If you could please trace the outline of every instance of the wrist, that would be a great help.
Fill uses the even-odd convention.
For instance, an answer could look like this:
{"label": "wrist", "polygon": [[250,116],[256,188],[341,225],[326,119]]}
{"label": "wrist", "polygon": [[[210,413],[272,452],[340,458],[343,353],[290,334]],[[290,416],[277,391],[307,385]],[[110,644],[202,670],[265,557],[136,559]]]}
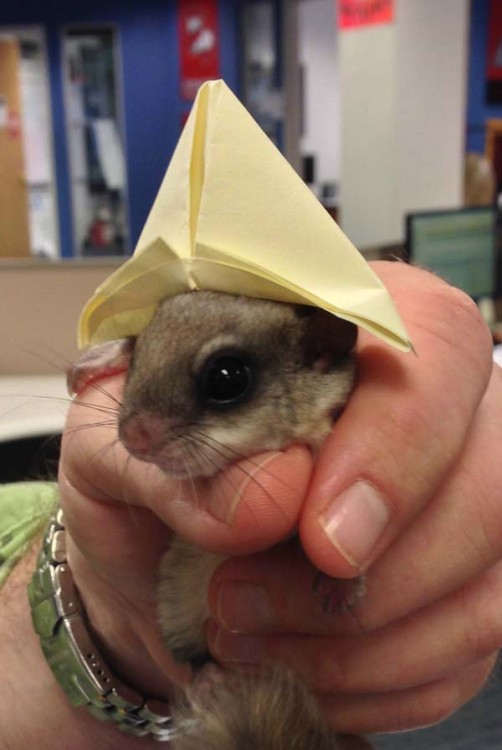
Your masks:
{"label": "wrist", "polygon": [[[90,720],[86,711],[73,707],[53,677],[41,650],[39,640],[33,628],[26,590],[36,563],[38,549],[35,548],[22,560],[11,574],[0,592],[0,663],[2,667],[2,699],[0,703],[0,750],[24,750],[29,747],[35,747],[39,750],[51,750],[55,747],[70,747],[74,750],[114,750],[117,746],[117,727],[97,721]],[[122,750],[147,750],[158,746],[157,742],[118,735]]]}
{"label": "wrist", "polygon": [[104,574],[93,566],[73,542],[71,534],[67,531],[66,536],[68,561],[82,604],[88,629],[106,661],[119,678],[139,691],[156,697],[161,700],[169,700],[176,685],[185,685],[189,680],[189,670],[175,663],[163,642],[157,619],[156,597],[144,597],[138,602],[114,582],[109,582]]}
{"label": "wrist", "polygon": [[[29,587],[29,594],[33,623],[40,640],[40,645],[54,676],[73,706],[85,706],[96,718],[115,724],[125,733],[165,741],[172,737],[172,726],[168,704],[149,690],[146,697],[125,682],[108,665],[103,655],[104,640],[98,645],[82,603],[82,597],[76,586],[67,558],[67,536],[61,509],[49,524]],[[136,657],[133,670],[141,663],[146,674],[150,665],[148,659],[141,660],[141,656],[147,656],[140,651],[140,660]],[[127,659],[118,659],[123,673],[127,670]],[[120,648],[115,647],[115,655],[120,655]],[[114,611],[108,607],[104,606],[105,612]],[[94,605],[96,597],[89,597]],[[128,639],[124,637],[124,641],[128,646]]]}

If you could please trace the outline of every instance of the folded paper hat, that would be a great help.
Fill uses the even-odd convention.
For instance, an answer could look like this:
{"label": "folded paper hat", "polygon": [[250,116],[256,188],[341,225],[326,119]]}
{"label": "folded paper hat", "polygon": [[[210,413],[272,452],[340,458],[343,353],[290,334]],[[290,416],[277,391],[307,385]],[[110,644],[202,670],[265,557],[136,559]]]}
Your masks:
{"label": "folded paper hat", "polygon": [[133,256],[100,286],[83,310],[79,324],[79,345],[85,346],[137,334],[146,326],[159,302],[166,297],[193,290],[211,290],[321,307],[333,314],[361,326],[398,349],[410,350],[411,342],[387,291],[363,258],[222,80],[201,87]]}

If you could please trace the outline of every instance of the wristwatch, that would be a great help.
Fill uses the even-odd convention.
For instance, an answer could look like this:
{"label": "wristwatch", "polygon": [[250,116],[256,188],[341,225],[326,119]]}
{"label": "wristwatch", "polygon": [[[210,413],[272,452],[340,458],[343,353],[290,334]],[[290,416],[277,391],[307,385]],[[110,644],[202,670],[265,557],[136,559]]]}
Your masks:
{"label": "wristwatch", "polygon": [[138,736],[146,736],[163,743],[172,740],[175,734],[168,704],[155,698],[146,698],[114,676],[106,664],[93,640],[86,623],[86,616],[66,558],[66,534],[62,511],[59,507],[49,522],[37,562],[37,566],[28,588],[28,593],[34,627],[39,637],[42,650],[55,678],[73,705],[84,706],[99,720],[115,722],[120,730]]}

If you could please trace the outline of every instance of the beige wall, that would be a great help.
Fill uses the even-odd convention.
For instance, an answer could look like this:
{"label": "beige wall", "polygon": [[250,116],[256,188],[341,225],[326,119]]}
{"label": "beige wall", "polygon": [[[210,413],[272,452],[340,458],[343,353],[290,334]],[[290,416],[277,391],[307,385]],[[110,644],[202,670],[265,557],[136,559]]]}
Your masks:
{"label": "beige wall", "polygon": [[76,356],[76,325],[81,308],[96,287],[119,265],[119,261],[107,262],[81,262],[71,261],[56,263],[39,263],[28,261],[24,264],[3,262],[0,266],[0,375],[21,374],[36,374],[64,372],[67,366]]}
{"label": "beige wall", "polygon": [[464,166],[465,109],[467,76],[469,6],[467,0],[397,0],[395,23],[340,33],[341,115],[341,222],[344,230],[359,248],[400,241],[404,233],[404,215],[410,211],[461,206]]}

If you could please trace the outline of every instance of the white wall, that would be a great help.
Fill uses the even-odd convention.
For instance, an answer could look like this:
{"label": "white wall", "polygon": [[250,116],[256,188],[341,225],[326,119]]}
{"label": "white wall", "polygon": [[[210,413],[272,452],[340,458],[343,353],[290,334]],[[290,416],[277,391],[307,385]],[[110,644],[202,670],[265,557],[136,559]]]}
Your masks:
{"label": "white wall", "polygon": [[342,205],[341,222],[349,237],[361,248],[400,241],[403,237],[405,212],[418,209],[452,207],[461,205],[464,149],[464,135],[468,41],[468,0],[396,0],[396,19],[394,24],[347,31],[340,34],[341,116],[341,179]]}
{"label": "white wall", "polygon": [[398,127],[396,99],[397,59],[397,34],[394,26],[380,26],[340,33],[342,123],[341,174],[341,211],[339,218],[344,230],[357,246],[362,247],[388,243],[394,240],[394,218],[397,202],[397,187],[395,177],[395,152]]}
{"label": "white wall", "polygon": [[299,60],[303,68],[304,80],[304,111],[303,115],[304,131],[301,140],[301,154],[313,154],[316,158],[316,189],[324,182],[338,182],[340,177],[340,103],[338,50],[335,13],[335,0],[300,0],[298,6]]}
{"label": "white wall", "polygon": [[469,1],[463,0],[400,0],[398,10],[398,39],[397,115],[399,124],[396,159],[396,175],[403,210],[460,205],[463,195],[468,52]]}

